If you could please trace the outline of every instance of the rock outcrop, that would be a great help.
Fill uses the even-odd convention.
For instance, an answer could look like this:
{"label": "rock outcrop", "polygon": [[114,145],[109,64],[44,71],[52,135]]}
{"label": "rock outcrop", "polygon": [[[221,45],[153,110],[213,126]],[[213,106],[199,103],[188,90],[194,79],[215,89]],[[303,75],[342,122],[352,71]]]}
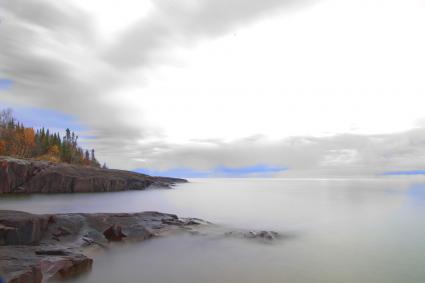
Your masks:
{"label": "rock outcrop", "polygon": [[176,183],[187,181],[183,179],[160,177],[155,177],[128,171],[110,169],[106,169],[84,166],[66,164],[62,163],[58,164],[45,161],[18,159],[7,157],[0,157],[0,194],[9,193],[69,193],[92,192],[103,192],[133,190],[143,190],[150,186],[168,187]]}
{"label": "rock outcrop", "polygon": [[8,283],[40,283],[50,279],[65,279],[89,271],[93,263],[92,259],[83,254],[87,248],[106,247],[113,241],[142,241],[154,237],[180,231],[189,231],[192,226],[204,224],[200,219],[181,219],[175,215],[156,212],[128,213],[65,214],[39,215],[15,211],[0,211],[0,276]]}
{"label": "rock outcrop", "polygon": [[277,232],[273,231],[259,230],[260,231],[250,230],[248,231],[229,231],[225,233],[226,236],[239,238],[252,239],[268,241],[271,241],[283,238],[283,237],[288,238],[292,235],[283,235]]}

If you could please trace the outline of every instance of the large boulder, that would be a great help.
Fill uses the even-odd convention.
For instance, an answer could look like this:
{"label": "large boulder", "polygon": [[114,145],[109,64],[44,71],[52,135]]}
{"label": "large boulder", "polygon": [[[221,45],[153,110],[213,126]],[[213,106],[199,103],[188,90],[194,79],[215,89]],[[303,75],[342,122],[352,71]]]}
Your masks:
{"label": "large boulder", "polygon": [[183,179],[159,177],[155,177],[128,171],[109,169],[59,163],[60,164],[44,161],[30,160],[26,160],[7,157],[0,157],[0,193],[62,193],[103,192],[133,190],[143,190],[150,186],[155,186],[166,187],[179,182],[187,182]]}

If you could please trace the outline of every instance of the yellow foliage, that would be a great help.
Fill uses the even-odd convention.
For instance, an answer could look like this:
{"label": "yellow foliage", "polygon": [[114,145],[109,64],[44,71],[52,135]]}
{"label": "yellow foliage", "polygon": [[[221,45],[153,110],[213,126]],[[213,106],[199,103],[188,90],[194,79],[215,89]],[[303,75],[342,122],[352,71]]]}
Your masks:
{"label": "yellow foliage", "polygon": [[47,161],[55,163],[60,163],[61,161],[59,157],[57,156],[52,155],[48,154],[47,154],[40,156],[36,158],[38,160]]}
{"label": "yellow foliage", "polygon": [[48,150],[48,154],[51,155],[57,156],[59,153],[59,147],[56,145],[51,146]]}

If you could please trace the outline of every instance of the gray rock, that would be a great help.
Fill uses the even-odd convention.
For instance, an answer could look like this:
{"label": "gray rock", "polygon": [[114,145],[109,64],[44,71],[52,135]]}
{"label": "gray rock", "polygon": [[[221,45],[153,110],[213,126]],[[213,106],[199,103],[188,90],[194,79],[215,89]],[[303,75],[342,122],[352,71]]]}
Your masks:
{"label": "gray rock", "polygon": [[16,211],[8,211],[0,210],[0,275],[5,276],[7,283],[15,282],[24,283],[39,283],[51,278],[62,279],[70,277],[89,271],[94,261],[83,254],[84,249],[88,247],[107,247],[110,241],[142,241],[157,236],[165,235],[173,232],[184,231],[189,227],[201,225],[202,220],[180,219],[175,215],[156,212],[126,213],[104,213],[86,214],[82,213],[72,214],[39,215]]}
{"label": "gray rock", "polygon": [[0,245],[24,245],[33,244],[39,242],[47,228],[49,219],[49,216],[43,215],[36,215],[23,212],[9,211],[1,211],[0,216]]}
{"label": "gray rock", "polygon": [[271,241],[284,238],[285,236],[279,233],[274,231],[269,231],[263,230],[257,231],[252,230],[248,231],[229,231],[225,233],[225,236],[235,237],[238,238],[253,239],[267,241]]}
{"label": "gray rock", "polygon": [[5,193],[71,193],[94,192],[103,192],[133,190],[143,190],[151,186],[168,188],[173,184],[187,181],[183,179],[160,177],[154,177],[143,174],[121,170],[107,169],[61,163],[60,164],[44,161],[18,159],[9,157],[0,157],[0,194]]}

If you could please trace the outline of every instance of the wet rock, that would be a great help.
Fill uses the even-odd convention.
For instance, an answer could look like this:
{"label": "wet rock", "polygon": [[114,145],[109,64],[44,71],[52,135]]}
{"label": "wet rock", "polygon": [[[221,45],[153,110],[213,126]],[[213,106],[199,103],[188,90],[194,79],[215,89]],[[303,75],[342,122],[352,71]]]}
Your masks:
{"label": "wet rock", "polygon": [[53,255],[54,256],[47,257],[42,260],[40,264],[43,276],[46,279],[64,279],[71,278],[76,276],[87,272],[91,270],[93,262],[93,260],[89,258],[84,255],[75,253],[71,253],[64,251],[59,252],[55,251],[47,255]]}
{"label": "wet rock", "polygon": [[118,225],[114,224],[104,231],[103,234],[108,241],[122,241],[123,238],[127,237],[122,231],[122,227]]}
{"label": "wet rock", "polygon": [[23,212],[9,211],[0,211],[0,245],[21,245],[34,244],[38,243],[44,234],[47,229],[48,223],[48,216],[42,215],[36,215]]}
{"label": "wet rock", "polygon": [[[184,231],[192,226],[199,226],[202,220],[180,219],[175,215],[156,212],[128,213],[102,213],[86,214],[82,213],[70,214],[39,215],[15,211],[0,211],[0,275],[6,276],[6,282],[33,283],[45,282],[48,278],[63,279],[89,271],[93,265],[93,260],[84,255],[82,251],[84,247],[106,247],[110,241],[140,241],[157,236],[166,235],[173,232]],[[174,224],[165,224],[169,221]]]}
{"label": "wet rock", "polygon": [[277,232],[273,231],[265,231],[267,230],[256,231],[250,230],[252,231],[230,231],[225,233],[226,236],[236,237],[240,238],[251,239],[263,240],[270,241],[276,240],[282,238],[282,235]]}
{"label": "wet rock", "polygon": [[31,267],[26,269],[26,270],[19,271],[12,275],[12,279],[11,277],[7,282],[8,283],[41,283],[42,281],[42,275],[41,268],[37,266],[31,266]]}
{"label": "wet rock", "polygon": [[170,225],[183,226],[191,226],[196,225],[209,224],[209,223],[200,219],[194,218],[164,218],[163,220],[162,218],[162,223]]}
{"label": "wet rock", "polygon": [[72,232],[68,229],[64,227],[58,227],[56,232],[52,233],[53,236],[57,238],[64,237],[72,234]]}
{"label": "wet rock", "polygon": [[43,277],[40,265],[34,252],[32,246],[0,246],[0,278],[2,277],[6,283],[41,283]]}

